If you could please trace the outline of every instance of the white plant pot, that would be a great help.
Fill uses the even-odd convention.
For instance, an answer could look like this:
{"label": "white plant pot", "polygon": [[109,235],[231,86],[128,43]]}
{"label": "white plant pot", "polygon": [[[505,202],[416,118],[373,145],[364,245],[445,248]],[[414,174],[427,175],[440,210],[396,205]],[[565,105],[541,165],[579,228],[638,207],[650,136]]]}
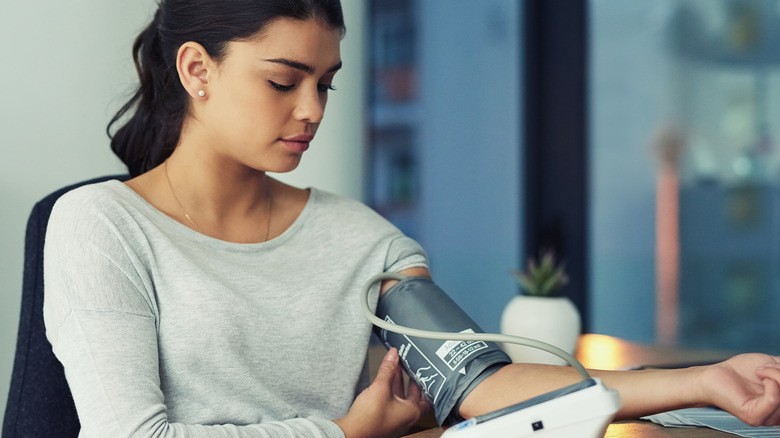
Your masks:
{"label": "white plant pot", "polygon": [[[509,302],[502,313],[501,324],[501,332],[505,334],[526,337],[551,344],[571,354],[574,352],[581,329],[581,320],[579,312],[568,297],[541,297],[518,295]],[[501,346],[514,362],[535,363],[565,365],[565,361],[549,353],[529,347],[506,343]]]}

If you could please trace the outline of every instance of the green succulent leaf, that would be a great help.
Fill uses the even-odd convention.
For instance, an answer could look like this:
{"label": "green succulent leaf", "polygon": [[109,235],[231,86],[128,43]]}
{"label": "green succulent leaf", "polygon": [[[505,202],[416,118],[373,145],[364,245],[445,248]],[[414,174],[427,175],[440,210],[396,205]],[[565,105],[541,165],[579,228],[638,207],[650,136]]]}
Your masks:
{"label": "green succulent leaf", "polygon": [[557,296],[560,290],[569,282],[563,264],[556,265],[555,257],[552,251],[543,251],[538,261],[533,258],[529,259],[526,272],[522,272],[517,270],[513,270],[512,274],[516,279],[521,287],[527,295],[536,296]]}

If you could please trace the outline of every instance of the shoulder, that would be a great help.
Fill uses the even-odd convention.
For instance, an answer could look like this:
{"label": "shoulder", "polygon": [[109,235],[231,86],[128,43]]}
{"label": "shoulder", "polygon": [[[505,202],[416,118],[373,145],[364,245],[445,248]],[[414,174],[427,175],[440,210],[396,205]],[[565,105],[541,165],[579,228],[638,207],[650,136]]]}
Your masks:
{"label": "shoulder", "polygon": [[393,224],[364,203],[347,197],[316,189],[311,189],[312,219],[310,222],[318,235],[328,237],[331,242],[339,242],[337,247],[346,248],[354,254],[365,254],[365,249],[382,257],[385,271],[399,271],[411,267],[428,267],[427,255],[418,242],[407,236]]}
{"label": "shoulder", "polygon": [[48,223],[47,235],[51,235],[55,231],[59,230],[62,235],[74,237],[77,235],[95,240],[108,234],[123,234],[122,230],[133,225],[144,208],[143,202],[123,183],[117,180],[111,180],[104,182],[82,186],[74,189],[62,195],[54,204]]}
{"label": "shoulder", "polygon": [[372,210],[368,206],[361,202],[351,198],[320,189],[314,188],[310,189],[312,201],[330,207],[335,208],[360,211],[365,209]]}
{"label": "shoulder", "polygon": [[424,254],[423,250],[417,242],[407,236],[393,224],[367,205],[354,199],[319,190],[312,189],[312,201],[315,205],[317,211],[316,222],[320,227],[329,229],[333,233],[337,233],[343,241],[368,242],[381,242],[381,246],[387,248],[388,254],[400,254],[415,253]]}
{"label": "shoulder", "polygon": [[85,185],[71,190],[64,194],[55,202],[52,212],[52,218],[67,217],[73,216],[80,217],[88,216],[97,212],[107,213],[121,208],[121,206],[129,203],[125,190],[124,183],[116,180],[111,180],[99,183]]}
{"label": "shoulder", "polygon": [[318,216],[328,217],[351,226],[356,226],[361,224],[384,227],[395,229],[393,225],[369,206],[357,200],[348,197],[313,188],[311,189],[311,203]]}

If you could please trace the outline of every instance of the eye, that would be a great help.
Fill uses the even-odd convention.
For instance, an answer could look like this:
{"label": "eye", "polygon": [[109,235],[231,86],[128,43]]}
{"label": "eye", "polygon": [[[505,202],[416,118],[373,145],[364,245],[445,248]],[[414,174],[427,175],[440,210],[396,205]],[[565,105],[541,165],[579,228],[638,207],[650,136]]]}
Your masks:
{"label": "eye", "polygon": [[271,87],[277,91],[282,92],[286,92],[291,91],[294,87],[294,85],[285,85],[274,82],[269,80],[268,82]]}
{"label": "eye", "polygon": [[318,91],[322,93],[326,93],[329,91],[334,91],[337,89],[331,84],[324,84],[320,83],[317,87],[318,87]]}

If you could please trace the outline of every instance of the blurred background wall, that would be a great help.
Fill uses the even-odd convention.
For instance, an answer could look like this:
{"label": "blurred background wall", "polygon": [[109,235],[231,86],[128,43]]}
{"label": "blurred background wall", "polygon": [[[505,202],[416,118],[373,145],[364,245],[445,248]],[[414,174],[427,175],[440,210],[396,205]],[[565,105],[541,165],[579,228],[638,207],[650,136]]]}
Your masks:
{"label": "blurred background wall", "polygon": [[662,0],[650,2],[610,0],[589,0],[588,70],[589,172],[590,312],[593,331],[648,342],[658,342],[700,348],[777,353],[780,349],[780,323],[776,317],[780,304],[780,170],[777,138],[780,134],[780,26],[780,3],[774,0]]}

